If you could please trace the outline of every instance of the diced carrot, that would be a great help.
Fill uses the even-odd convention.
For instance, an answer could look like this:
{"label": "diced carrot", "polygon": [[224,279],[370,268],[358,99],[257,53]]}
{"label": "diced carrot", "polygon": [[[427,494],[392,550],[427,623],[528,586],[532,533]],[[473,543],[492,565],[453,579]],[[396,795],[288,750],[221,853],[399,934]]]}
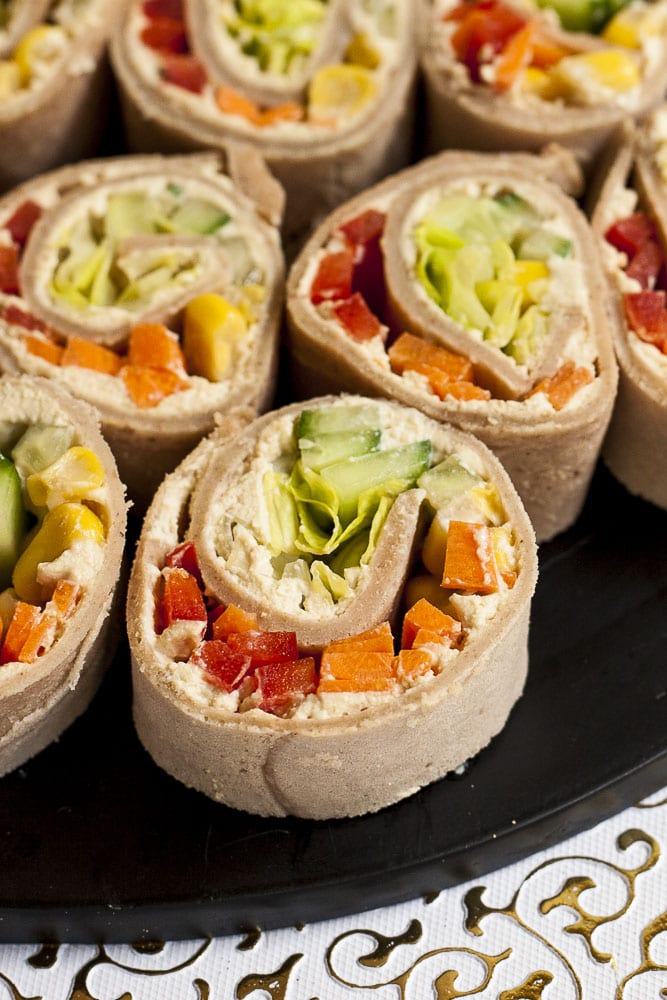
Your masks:
{"label": "diced carrot", "polygon": [[487,525],[452,520],[449,525],[442,586],[449,589],[457,589],[483,594],[491,593],[498,590],[498,578],[491,533]]}
{"label": "diced carrot", "polygon": [[468,359],[464,357],[407,332],[403,332],[388,349],[388,353],[392,369],[396,373],[401,374],[406,370],[420,370],[420,366],[427,366],[438,370],[448,376],[449,380],[460,380],[473,381],[474,375],[473,365]]}
{"label": "diced carrot", "polygon": [[155,323],[142,323],[134,326],[130,332],[127,361],[128,365],[144,367],[154,367],[171,371],[180,376],[186,376],[184,357],[177,336],[166,328],[163,324]]}
{"label": "diced carrot", "polygon": [[241,93],[231,88],[223,86],[218,86],[215,92],[215,98],[218,109],[224,113],[243,117],[254,124],[259,124],[261,116],[260,110],[257,104],[252,100]]}
{"label": "diced carrot", "polygon": [[259,111],[259,119],[258,124],[261,126],[267,126],[279,122],[292,122],[304,120],[305,110],[304,106],[295,101],[291,101]]}
{"label": "diced carrot", "polygon": [[514,83],[523,69],[531,62],[532,52],[532,42],[535,29],[535,22],[529,21],[518,31],[510,37],[499,57],[496,64],[493,87],[499,91],[508,90]]}
{"label": "diced carrot", "polygon": [[420,630],[428,630],[438,637],[437,641],[447,640],[450,645],[455,644],[459,640],[462,630],[461,623],[437,608],[423,597],[408,610],[404,617],[401,640],[401,646],[404,650],[413,648],[415,638]]}
{"label": "diced carrot", "polygon": [[175,373],[166,369],[147,366],[131,365],[124,365],[119,373],[133,402],[140,408],[151,408],[159,404],[162,400],[175,392],[187,388],[187,383]]}
{"label": "diced carrot", "polygon": [[58,621],[55,612],[46,608],[39,616],[35,624],[31,629],[18,655],[19,662],[32,663],[40,656],[47,652],[53,644],[55,638]]}
{"label": "diced carrot", "polygon": [[218,617],[213,623],[212,630],[214,639],[225,639],[231,634],[254,630],[259,630],[259,625],[255,614],[247,612],[240,608],[234,605],[229,605]]}
{"label": "diced carrot", "polygon": [[577,367],[573,361],[567,361],[553,376],[542,379],[528,394],[528,398],[537,393],[544,393],[555,410],[560,410],[566,405],[579,389],[592,382],[594,377],[589,368]]}
{"label": "diced carrot", "polygon": [[394,669],[399,680],[413,682],[430,671],[433,665],[433,659],[430,653],[423,649],[401,649],[394,661]]}
{"label": "diced carrot", "polygon": [[75,609],[81,595],[81,586],[77,583],[65,580],[59,580],[56,584],[55,588],[47,607],[51,606],[57,615],[60,622],[66,621],[71,615]]}
{"label": "diced carrot", "polygon": [[112,350],[102,345],[94,343],[76,335],[70,335],[60,361],[63,366],[72,365],[96,370],[103,373],[115,375],[119,372],[123,362],[119,356]]}
{"label": "diced carrot", "polygon": [[394,640],[389,622],[386,621],[361,633],[342,639],[334,641],[326,647],[324,652],[330,651],[334,652],[355,651],[381,652],[385,653],[394,651]]}
{"label": "diced carrot", "polygon": [[318,692],[392,691],[396,684],[394,669],[394,652],[383,652],[349,649],[345,651],[331,651],[327,650],[322,654]]}
{"label": "diced carrot", "polygon": [[16,605],[6,633],[0,654],[0,664],[5,664],[11,662],[17,662],[22,649],[31,631],[35,626],[41,615],[41,610],[38,606],[19,601]]}
{"label": "diced carrot", "polygon": [[24,339],[25,346],[29,353],[40,357],[52,364],[57,366],[60,365],[63,353],[63,348],[59,345],[50,340],[32,335],[27,335]]}
{"label": "diced carrot", "polygon": [[532,43],[532,52],[531,65],[541,69],[547,69],[557,64],[569,54],[568,50],[558,43],[551,39],[537,29],[533,32]]}

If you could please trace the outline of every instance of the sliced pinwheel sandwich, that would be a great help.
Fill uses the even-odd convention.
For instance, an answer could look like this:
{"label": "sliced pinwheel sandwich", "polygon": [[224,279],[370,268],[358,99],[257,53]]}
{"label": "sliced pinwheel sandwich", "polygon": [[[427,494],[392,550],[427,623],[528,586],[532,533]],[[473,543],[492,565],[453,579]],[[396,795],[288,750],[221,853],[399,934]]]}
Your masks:
{"label": "sliced pinwheel sandwich", "polygon": [[111,83],[106,50],[108,37],[119,5],[115,0],[3,0],[0,6],[0,189],[5,190],[41,172],[95,153],[102,139],[109,106]]}
{"label": "sliced pinwheel sandwich", "polygon": [[536,581],[536,551],[531,524],[500,462],[477,440],[393,402],[346,396],[319,398],[266,414],[231,438],[227,427],[213,432],[162,484],[147,515],[135,557],[128,595],[128,629],[133,663],[134,717],[140,738],[157,763],[181,781],[234,808],[265,815],[293,814],[317,819],[373,812],[418,790],[476,754],[502,728],[525,683],[530,602]]}
{"label": "sliced pinwheel sandwich", "polygon": [[267,405],[273,391],[284,265],[277,231],[221,171],[216,154],[180,158],[146,157],[89,162],[49,174],[19,188],[0,202],[0,365],[6,370],[48,376],[96,407],[133,501],[145,506],[162,477],[213,427],[218,414],[242,406],[252,413]]}
{"label": "sliced pinwheel sandwich", "polygon": [[343,389],[394,398],[479,436],[505,464],[533,522],[538,540],[546,540],[571,524],[581,508],[611,411],[617,376],[612,348],[605,282],[593,233],[573,200],[543,174],[554,167],[549,157],[448,152],[395,176],[338,209],[315,233],[296,260],[289,277],[287,297],[291,358],[298,390],[302,395]]}
{"label": "sliced pinwheel sandwich", "polygon": [[118,615],[112,614],[122,560],[126,517],[124,494],[110,450],[100,434],[95,411],[45,380],[21,376],[0,378],[0,678],[0,775],[14,769],[54,740],[88,706],[109,660],[118,631]]}
{"label": "sliced pinwheel sandwich", "polygon": [[286,233],[293,240],[344,199],[408,162],[411,151],[412,91],[416,67],[415,6],[410,0],[384,0],[378,3],[345,0],[131,0],[111,42],[113,66],[121,90],[130,145],[136,151],[175,151],[217,147],[230,141],[245,142],[260,152],[287,192]]}
{"label": "sliced pinwheel sandwich", "polygon": [[570,147],[582,162],[589,165],[622,119],[644,115],[661,100],[667,88],[667,3],[663,0],[516,0],[423,0],[422,64],[426,83],[427,133],[431,150],[461,146],[483,150],[537,150],[551,140]]}
{"label": "sliced pinwheel sandwich", "polygon": [[611,472],[631,491],[667,510],[667,307],[667,106],[661,106],[633,136],[623,133],[604,165],[605,175],[593,213],[593,225],[603,242],[603,255],[615,294],[615,303],[619,317],[614,344],[619,366],[618,394],[602,455]]}

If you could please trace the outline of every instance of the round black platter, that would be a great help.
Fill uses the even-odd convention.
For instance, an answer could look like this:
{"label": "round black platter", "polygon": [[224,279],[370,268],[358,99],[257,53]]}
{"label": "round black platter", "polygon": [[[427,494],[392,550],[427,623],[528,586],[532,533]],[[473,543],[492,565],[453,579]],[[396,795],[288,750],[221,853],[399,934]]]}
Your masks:
{"label": "round black platter", "polygon": [[72,941],[81,942],[187,938],[306,923],[415,898],[473,878],[550,845],[605,818],[667,782],[667,519],[664,512],[630,496],[600,467],[583,512],[573,529],[540,549],[540,578],[533,608],[529,682],[505,729],[458,779],[443,779],[407,800],[372,816],[327,822],[257,818],[219,806],[178,784],[154,765],[137,740],[131,723],[128,650],[122,645],[105,682],[88,712],[58,742],[18,771],[0,780],[0,940],[5,942]]}

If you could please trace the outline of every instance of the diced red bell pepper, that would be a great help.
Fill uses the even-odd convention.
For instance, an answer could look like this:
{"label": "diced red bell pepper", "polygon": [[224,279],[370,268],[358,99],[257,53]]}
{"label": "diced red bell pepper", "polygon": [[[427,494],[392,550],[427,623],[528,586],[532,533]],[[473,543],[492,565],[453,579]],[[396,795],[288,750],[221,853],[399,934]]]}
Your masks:
{"label": "diced red bell pepper", "polygon": [[385,214],[373,209],[369,209],[341,225],[340,230],[348,241],[354,246],[364,245],[379,238],[383,234],[386,218]]}
{"label": "diced red bell pepper", "polygon": [[321,259],[319,266],[311,287],[310,298],[313,305],[325,301],[347,299],[351,295],[354,266],[354,255],[352,249],[347,249],[342,251],[328,254]]}
{"label": "diced red bell pepper", "polygon": [[617,249],[633,257],[642,245],[650,239],[655,238],[655,227],[651,219],[642,212],[637,212],[624,219],[618,221],[608,228],[605,234],[605,239]]}
{"label": "diced red bell pepper", "polygon": [[21,327],[27,330],[43,332],[47,334],[51,332],[46,324],[41,320],[17,306],[13,304],[5,304],[2,308],[1,315],[3,320],[9,324]]}
{"label": "diced red bell pepper", "polygon": [[644,291],[637,293],[629,293],[624,296],[624,302],[626,317],[631,328],[642,340],[652,343],[664,351],[667,349],[667,314],[666,301],[667,293],[663,290],[658,291]]}
{"label": "diced red bell pepper", "polygon": [[19,258],[19,249],[17,245],[13,244],[8,246],[0,246],[0,292],[7,294],[20,294],[19,274],[18,270]]}
{"label": "diced red bell pepper", "polygon": [[232,650],[250,656],[253,667],[274,663],[296,661],[299,657],[296,633],[289,631],[261,631],[250,630],[239,633],[229,634],[227,641]]}
{"label": "diced red bell pepper", "polygon": [[176,621],[190,620],[195,621],[207,621],[207,613],[202,594],[195,577],[180,567],[165,567],[162,572],[164,587],[160,603],[161,620],[164,628],[168,627]]}
{"label": "diced red bell pepper", "polygon": [[500,2],[495,2],[490,5],[486,3],[472,6],[467,16],[461,20],[451,39],[453,48],[458,60],[466,66],[474,83],[481,81],[480,67],[489,57],[501,52],[511,37],[525,26],[527,20]]}
{"label": "diced red bell pepper", "polygon": [[201,93],[206,85],[207,79],[206,71],[201,63],[190,55],[174,54],[163,57],[161,74],[165,81],[194,93]]}
{"label": "diced red bell pepper", "polygon": [[289,662],[273,663],[258,667],[255,674],[258,683],[259,707],[266,712],[277,712],[291,705],[297,698],[315,692],[317,685],[315,662],[311,656]]}
{"label": "diced red bell pepper", "polygon": [[211,683],[225,691],[230,692],[237,689],[251,669],[251,659],[249,655],[233,651],[225,641],[213,639],[202,643],[192,654],[189,662],[201,668]]}
{"label": "diced red bell pepper", "polygon": [[184,22],[167,17],[155,17],[142,30],[140,36],[142,43],[153,50],[165,53],[186,54],[189,50]]}
{"label": "diced red bell pepper", "polygon": [[638,281],[643,289],[653,289],[655,285],[663,263],[663,252],[656,239],[649,239],[639,247],[625,271],[628,276]]}
{"label": "diced red bell pepper", "polygon": [[23,249],[34,225],[42,214],[43,210],[41,206],[31,200],[27,200],[18,207],[7,222],[5,222],[3,228],[8,230],[14,243]]}
{"label": "diced red bell pepper", "polygon": [[382,334],[383,328],[379,320],[370,310],[360,292],[355,292],[350,298],[336,304],[333,308],[333,313],[348,333],[356,340],[365,341]]}
{"label": "diced red bell pepper", "polygon": [[182,0],[144,0],[142,9],[144,14],[147,18],[169,18],[175,20],[184,20],[183,4]]}
{"label": "diced red bell pepper", "polygon": [[165,559],[165,565],[172,568],[177,567],[182,568],[196,579],[199,587],[203,590],[203,580],[199,568],[195,544],[192,540],[181,543],[168,553]]}

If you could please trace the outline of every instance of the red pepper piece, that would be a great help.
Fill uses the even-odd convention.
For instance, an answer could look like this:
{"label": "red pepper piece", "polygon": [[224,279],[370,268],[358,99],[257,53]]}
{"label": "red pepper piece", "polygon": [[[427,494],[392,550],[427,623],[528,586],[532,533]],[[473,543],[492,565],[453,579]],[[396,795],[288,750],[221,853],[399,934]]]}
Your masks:
{"label": "red pepper piece", "polygon": [[165,628],[169,627],[173,622],[186,620],[201,621],[207,621],[207,613],[202,594],[194,576],[179,567],[167,567],[163,570],[164,588],[160,605],[161,619]]}
{"label": "red pepper piece", "polygon": [[368,307],[363,297],[359,292],[355,292],[350,298],[337,304],[333,308],[333,313],[349,334],[358,341],[365,341],[382,334],[383,328],[381,323]]}
{"label": "red pepper piece", "polygon": [[185,54],[189,50],[188,43],[183,22],[166,17],[155,17],[142,30],[140,36],[142,43],[153,50],[165,53]]}
{"label": "red pepper piece", "polygon": [[38,331],[43,333],[50,334],[51,332],[48,326],[41,320],[13,304],[5,304],[2,308],[1,315],[3,320],[9,324],[21,327],[27,330]]}
{"label": "red pepper piece", "polygon": [[627,293],[624,297],[624,302],[626,317],[631,328],[642,340],[654,344],[664,352],[667,352],[667,314],[666,301],[667,293],[663,290],[658,291],[645,291],[638,293]]}
{"label": "red pepper piece", "polygon": [[165,559],[165,566],[173,568],[178,567],[183,569],[195,578],[201,590],[205,589],[199,568],[195,544],[192,540],[181,543],[168,553]]}
{"label": "red pepper piece", "polygon": [[27,240],[34,225],[42,214],[43,210],[38,204],[31,200],[27,200],[18,207],[8,221],[4,223],[3,228],[8,230],[14,243],[18,244],[23,249]]}
{"label": "red pepper piece", "polygon": [[194,93],[201,93],[206,85],[207,79],[206,71],[200,62],[190,55],[174,54],[165,56],[162,65],[162,76],[165,81]]}
{"label": "red pepper piece", "polygon": [[626,269],[626,274],[638,281],[643,289],[654,289],[663,262],[663,256],[661,248],[655,239],[649,239],[640,246]]}
{"label": "red pepper piece", "polygon": [[288,631],[260,631],[250,630],[243,632],[229,635],[227,641],[232,650],[250,656],[253,667],[274,663],[296,661],[298,657],[298,650],[296,633]]}
{"label": "red pepper piece", "polygon": [[225,691],[230,692],[238,688],[245,677],[251,669],[251,660],[250,656],[233,651],[225,641],[213,639],[202,643],[192,654],[189,662],[201,668],[211,683]]}
{"label": "red pepper piece", "polygon": [[258,684],[259,708],[267,712],[277,712],[291,705],[297,698],[315,692],[317,684],[315,662],[312,657],[306,657],[290,662],[269,664],[258,667],[255,674]]}
{"label": "red pepper piece", "polygon": [[383,235],[386,217],[383,213],[373,209],[369,209],[340,226],[340,230],[351,244],[356,247],[378,239]]}
{"label": "red pepper piece", "polygon": [[346,299],[351,295],[354,265],[354,256],[351,248],[339,252],[328,254],[322,258],[311,287],[310,299],[314,305],[324,301]]}
{"label": "red pepper piece", "polygon": [[18,268],[19,258],[19,249],[17,245],[13,244],[9,246],[0,246],[0,292],[7,294],[20,294],[20,289]]}
{"label": "red pepper piece", "polygon": [[492,4],[485,3],[473,6],[469,14],[461,20],[451,39],[452,45],[458,60],[465,64],[474,82],[481,82],[480,66],[503,50],[510,38],[525,26],[527,20],[499,1]]}
{"label": "red pepper piece", "polygon": [[605,233],[605,239],[620,251],[625,253],[632,257],[636,254],[640,247],[650,239],[654,239],[656,234],[653,222],[643,212],[637,212],[613,224]]}
{"label": "red pepper piece", "polygon": [[173,20],[184,21],[184,13],[182,0],[144,0],[142,9],[144,14],[147,18],[169,18]]}

